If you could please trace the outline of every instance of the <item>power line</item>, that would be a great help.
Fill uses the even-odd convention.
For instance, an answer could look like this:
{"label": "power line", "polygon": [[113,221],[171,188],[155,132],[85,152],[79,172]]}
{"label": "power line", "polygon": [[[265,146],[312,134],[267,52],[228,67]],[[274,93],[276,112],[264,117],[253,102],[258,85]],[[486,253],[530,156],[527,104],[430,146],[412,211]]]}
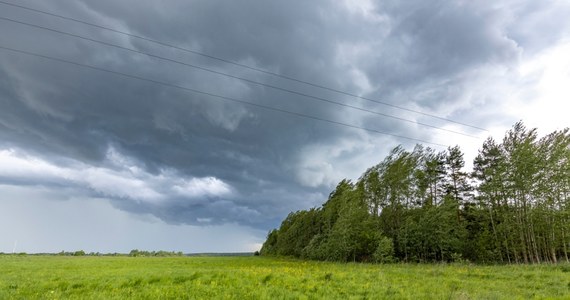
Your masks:
{"label": "power line", "polygon": [[25,22],[4,17],[0,17],[0,20],[7,21],[31,27],[81,39],[115,48],[132,52],[153,58],[177,64],[196,69],[231,78],[243,81],[249,83],[285,92],[292,94],[309,98],[315,100],[324,102],[357,110],[382,116],[435,129],[440,130],[473,138],[478,139],[478,137],[460,132],[404,118],[347,104],[340,102],[288,89],[248,79],[203,67],[168,58],[161,56],[138,50],[114,44],[67,32]]}
{"label": "power line", "polygon": [[152,83],[163,86],[178,89],[219,99],[226,101],[234,102],[268,110],[279,112],[296,116],[320,121],[343,126],[355,129],[358,129],[399,138],[438,146],[443,147],[448,147],[445,145],[419,139],[368,128],[327,119],[305,114],[268,106],[230,97],[220,95],[191,88],[139,76],[89,65],[63,59],[13,48],[7,47],[0,45],[0,49],[6,50],[11,52],[45,59],[53,61],[81,67],[99,71],[124,77]]}
{"label": "power line", "polygon": [[356,94],[307,81],[284,75],[259,68],[254,67],[227,59],[222,58],[186,48],[181,47],[157,40],[123,31],[93,23],[84,21],[74,18],[53,13],[25,6],[7,2],[0,0],[0,4],[2,4],[58,18],[83,24],[105,30],[124,35],[174,49],[227,63],[258,72],[288,80],[337,93],[394,108],[426,116],[483,131],[489,132],[489,130],[484,128],[446,118],[416,110],[411,109],[386,102],[366,97],[360,96]]}

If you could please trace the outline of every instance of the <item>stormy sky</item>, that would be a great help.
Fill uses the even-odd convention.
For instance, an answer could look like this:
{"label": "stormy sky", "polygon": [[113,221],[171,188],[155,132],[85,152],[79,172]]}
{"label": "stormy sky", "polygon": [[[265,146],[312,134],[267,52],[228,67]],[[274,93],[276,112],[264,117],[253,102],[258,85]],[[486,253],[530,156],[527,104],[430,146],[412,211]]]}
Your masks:
{"label": "stormy sky", "polygon": [[[469,164],[486,136],[500,137],[519,119],[543,134],[569,126],[570,60],[570,1],[383,1],[362,0],[330,1],[236,1],[64,0],[26,1],[2,0],[0,8],[0,252],[51,252],[82,249],[88,252],[127,252],[134,249],[198,252],[252,251],[259,249],[268,230],[277,226],[289,212],[321,205],[342,178],[357,179],[363,171],[382,160],[389,150],[400,144],[409,149],[421,142],[438,150],[460,144]],[[113,29],[109,31],[85,22]]]}

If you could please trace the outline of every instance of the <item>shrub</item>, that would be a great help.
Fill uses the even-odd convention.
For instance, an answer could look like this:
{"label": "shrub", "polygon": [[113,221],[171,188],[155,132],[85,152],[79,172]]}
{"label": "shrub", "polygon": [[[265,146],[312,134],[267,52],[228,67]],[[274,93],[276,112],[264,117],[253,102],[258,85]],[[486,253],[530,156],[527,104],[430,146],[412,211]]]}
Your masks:
{"label": "shrub", "polygon": [[379,240],[378,246],[373,254],[373,256],[376,262],[381,263],[390,263],[394,261],[394,248],[392,239],[388,238],[389,237],[382,236]]}

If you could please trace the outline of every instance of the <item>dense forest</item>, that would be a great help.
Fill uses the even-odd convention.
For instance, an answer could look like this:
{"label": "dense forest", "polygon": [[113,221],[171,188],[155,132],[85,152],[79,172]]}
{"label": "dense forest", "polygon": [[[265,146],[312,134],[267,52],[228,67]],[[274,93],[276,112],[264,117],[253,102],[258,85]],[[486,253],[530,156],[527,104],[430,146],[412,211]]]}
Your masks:
{"label": "dense forest", "polygon": [[474,160],[472,172],[465,172],[463,153],[458,146],[440,152],[418,145],[411,152],[399,147],[394,148],[383,161],[367,170],[355,183],[345,179],[339,183],[322,207],[290,213],[278,229],[270,231],[261,251],[261,255],[280,255],[319,260],[342,261],[408,262],[467,261],[486,263],[532,263],[568,261],[570,242],[570,135],[568,129],[556,131],[539,139],[536,129],[528,129],[521,121],[508,131],[500,143],[489,137],[483,144]]}

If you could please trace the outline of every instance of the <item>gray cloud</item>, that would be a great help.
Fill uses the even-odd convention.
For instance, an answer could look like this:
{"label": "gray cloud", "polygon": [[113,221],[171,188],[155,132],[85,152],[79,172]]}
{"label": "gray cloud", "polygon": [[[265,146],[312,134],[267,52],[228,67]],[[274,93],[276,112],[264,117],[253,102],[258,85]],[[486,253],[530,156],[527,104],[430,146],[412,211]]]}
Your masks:
{"label": "gray cloud", "polygon": [[[8,159],[24,154],[59,171],[53,177],[5,172],[0,177],[3,184],[68,187],[80,195],[107,198],[114,207],[136,214],[150,214],[172,224],[241,224],[265,230],[276,225],[287,212],[320,204],[337,181],[345,177],[353,178],[381,159],[388,149],[400,143],[410,146],[415,142],[300,118],[110,74],[16,54],[0,50],[0,147],[16,151]],[[556,11],[547,4],[507,1],[494,5],[483,2],[445,1],[432,2],[370,1],[305,1],[271,2],[171,1],[167,4],[150,1],[55,1],[21,2],[27,5],[120,29],[286,75],[481,126],[510,125],[517,117],[491,114],[503,94],[528,82],[514,71],[529,50],[536,53],[569,34],[563,25],[568,7],[558,3]],[[108,47],[0,20],[0,45],[31,51],[283,109],[443,144],[455,144],[456,137],[452,134],[323,103]],[[481,133],[433,119],[292,82],[86,26],[3,6],[0,15],[78,34],[213,69],[249,79],[469,133]],[[209,193],[208,182],[227,187],[227,193]],[[90,171],[104,177],[98,186],[94,178],[75,179]],[[176,193],[182,182],[186,182],[195,193]],[[153,201],[146,201],[140,193],[146,188]]]}

